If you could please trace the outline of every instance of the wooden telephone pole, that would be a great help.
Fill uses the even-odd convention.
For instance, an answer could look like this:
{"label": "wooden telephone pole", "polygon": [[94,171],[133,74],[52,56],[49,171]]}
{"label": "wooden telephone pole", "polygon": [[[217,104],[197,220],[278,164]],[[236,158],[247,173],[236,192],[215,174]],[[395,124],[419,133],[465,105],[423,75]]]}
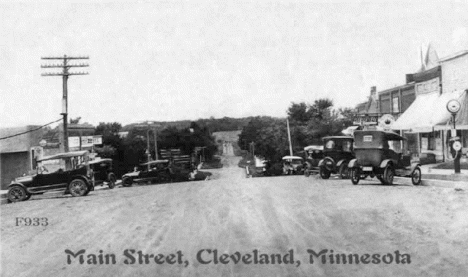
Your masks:
{"label": "wooden telephone pole", "polygon": [[69,72],[69,69],[73,67],[88,67],[88,64],[69,64],[70,60],[78,60],[89,59],[89,57],[69,57],[65,55],[62,57],[41,57],[42,60],[59,60],[63,62],[61,64],[57,64],[41,65],[41,68],[61,68],[63,72],[53,73],[44,73],[40,75],[45,76],[62,76],[63,82],[63,93],[62,106],[63,126],[63,139],[64,151],[67,152],[69,151],[68,142],[68,91],[67,86],[68,76],[75,75],[88,75],[88,72]]}

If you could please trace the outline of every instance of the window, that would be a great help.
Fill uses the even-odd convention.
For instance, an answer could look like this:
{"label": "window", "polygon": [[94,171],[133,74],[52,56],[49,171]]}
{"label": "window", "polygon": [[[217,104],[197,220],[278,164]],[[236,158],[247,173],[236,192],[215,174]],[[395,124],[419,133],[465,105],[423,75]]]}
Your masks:
{"label": "window", "polygon": [[399,105],[399,97],[393,97],[392,100],[392,112],[394,113],[398,113],[400,112]]}

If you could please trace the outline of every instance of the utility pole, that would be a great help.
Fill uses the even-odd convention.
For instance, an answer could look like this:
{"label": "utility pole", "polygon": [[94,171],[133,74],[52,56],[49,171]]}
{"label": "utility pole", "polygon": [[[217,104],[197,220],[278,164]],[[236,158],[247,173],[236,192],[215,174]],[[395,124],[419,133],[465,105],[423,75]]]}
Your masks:
{"label": "utility pole", "polygon": [[89,57],[69,57],[65,55],[62,57],[41,57],[42,60],[59,60],[63,62],[61,64],[57,64],[41,65],[41,68],[61,68],[63,72],[49,73],[44,73],[40,75],[45,76],[62,76],[63,84],[62,112],[61,114],[63,117],[63,138],[64,152],[69,152],[68,141],[68,88],[67,89],[68,76],[75,75],[88,75],[88,72],[69,72],[69,69],[73,67],[88,67],[88,64],[69,64],[70,60],[76,60],[89,59]]}
{"label": "utility pole", "polygon": [[287,130],[289,145],[290,156],[293,156],[292,145],[291,140],[291,136],[290,132],[289,121],[287,117]]}

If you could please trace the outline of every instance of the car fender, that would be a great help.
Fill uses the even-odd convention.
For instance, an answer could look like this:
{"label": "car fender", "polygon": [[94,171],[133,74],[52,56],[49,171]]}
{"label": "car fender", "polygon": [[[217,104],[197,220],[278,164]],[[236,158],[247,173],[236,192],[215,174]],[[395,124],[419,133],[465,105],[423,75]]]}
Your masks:
{"label": "car fender", "polygon": [[326,157],[321,160],[320,161],[318,165],[320,167],[324,165],[327,160],[333,161],[331,162],[334,164],[335,164],[335,160],[334,162],[333,158],[329,157]]}
{"label": "car fender", "polygon": [[25,186],[21,183],[14,182],[13,184],[13,182],[8,185],[8,189],[13,186],[20,186],[25,189],[25,190],[29,192],[27,187]]}
{"label": "car fender", "polygon": [[347,161],[346,159],[342,159],[341,161],[340,159],[336,165],[337,168],[338,166],[338,169],[341,165],[343,163]]}
{"label": "car fender", "polygon": [[75,179],[83,179],[81,180],[85,181],[86,185],[92,190],[94,189],[94,184],[88,177],[81,175],[75,175],[70,178],[70,182]]}
{"label": "car fender", "polygon": [[382,161],[379,167],[381,168],[385,168],[388,164],[392,164],[393,163],[391,159],[386,159]]}
{"label": "car fender", "polygon": [[351,168],[358,167],[358,164],[357,159],[354,159],[350,160],[348,164],[348,168]]}
{"label": "car fender", "polygon": [[412,163],[411,166],[411,173],[413,173],[415,169],[421,166],[421,164],[419,163]]}

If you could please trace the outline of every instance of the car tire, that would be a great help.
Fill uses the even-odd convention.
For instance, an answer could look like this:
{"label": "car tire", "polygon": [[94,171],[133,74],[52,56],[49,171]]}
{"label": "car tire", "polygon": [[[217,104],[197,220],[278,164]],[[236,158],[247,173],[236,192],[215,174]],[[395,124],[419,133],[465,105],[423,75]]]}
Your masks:
{"label": "car tire", "polygon": [[353,185],[357,185],[359,183],[360,179],[360,169],[356,167],[349,169],[349,173],[351,181]]}
{"label": "car tire", "polygon": [[24,201],[29,199],[31,195],[27,193],[26,189],[24,187],[17,185],[16,185],[9,187],[7,195],[8,201],[13,203],[16,202]]}
{"label": "car tire", "polygon": [[384,171],[384,180],[386,185],[393,185],[394,174],[393,166],[391,164],[387,164]]}
{"label": "car tire", "polygon": [[329,179],[331,174],[332,173],[323,166],[321,166],[319,172],[320,175],[322,179]]}
{"label": "car tire", "polygon": [[350,173],[348,168],[348,164],[346,163],[342,163],[339,168],[339,177],[342,179],[348,179],[350,174],[348,173]]}
{"label": "car tire", "polygon": [[124,177],[122,180],[122,184],[124,187],[128,187],[132,186],[133,182],[133,181],[131,177]]}
{"label": "car tire", "polygon": [[411,178],[413,185],[417,186],[421,184],[422,180],[421,169],[418,167],[416,167],[412,173],[411,176]]}
{"label": "car tire", "polygon": [[116,183],[117,179],[114,173],[109,173],[108,176],[108,185],[109,189],[111,189],[115,188]]}
{"label": "car tire", "polygon": [[88,186],[84,180],[80,179],[75,179],[71,181],[68,187],[68,190],[73,197],[84,196],[88,194],[89,193],[89,189]]}
{"label": "car tire", "polygon": [[376,176],[377,178],[381,183],[381,184],[385,185],[386,184],[384,179],[383,175],[378,175]]}
{"label": "car tire", "polygon": [[309,169],[305,169],[304,174],[305,177],[309,177],[310,175],[310,173]]}

